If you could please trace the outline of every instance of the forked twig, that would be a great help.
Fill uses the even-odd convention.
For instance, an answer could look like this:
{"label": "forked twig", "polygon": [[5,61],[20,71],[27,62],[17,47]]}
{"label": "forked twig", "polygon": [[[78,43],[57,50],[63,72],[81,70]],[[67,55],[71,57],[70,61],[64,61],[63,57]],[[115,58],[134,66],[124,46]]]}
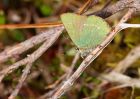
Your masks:
{"label": "forked twig", "polygon": [[[33,60],[32,60],[33,62],[41,56],[51,45],[55,42],[62,32],[62,31],[64,28],[65,27],[60,27],[52,31],[52,34],[50,38],[46,41],[45,42],[41,47],[34,52],[28,57],[17,62],[9,67],[6,68],[0,72],[0,83],[4,77],[8,74],[12,72],[20,66],[25,65],[31,61],[31,58],[32,59],[35,59]],[[32,58],[33,56],[35,58]]]}

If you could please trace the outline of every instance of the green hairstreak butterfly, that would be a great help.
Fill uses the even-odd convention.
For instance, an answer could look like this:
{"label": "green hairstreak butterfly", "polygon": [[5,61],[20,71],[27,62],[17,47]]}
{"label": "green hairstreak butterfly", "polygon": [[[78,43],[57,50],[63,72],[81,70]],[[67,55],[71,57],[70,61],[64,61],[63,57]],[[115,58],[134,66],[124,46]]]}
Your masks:
{"label": "green hairstreak butterfly", "polygon": [[61,18],[62,22],[64,25],[70,37],[74,43],[79,49],[82,53],[80,54],[83,54],[85,57],[84,53],[87,52],[89,53],[90,50],[98,46],[105,38],[109,32],[110,31],[110,27],[107,22],[103,19],[99,17],[94,15],[90,16],[84,16],[72,13],[65,13],[61,15]]}

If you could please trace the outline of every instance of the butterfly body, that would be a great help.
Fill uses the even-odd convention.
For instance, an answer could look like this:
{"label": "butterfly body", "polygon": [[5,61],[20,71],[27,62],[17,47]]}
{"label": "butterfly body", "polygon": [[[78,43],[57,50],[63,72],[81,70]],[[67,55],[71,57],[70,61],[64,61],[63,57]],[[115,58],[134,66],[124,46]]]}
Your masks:
{"label": "butterfly body", "polygon": [[84,16],[76,14],[70,13],[66,13],[61,15],[61,19],[71,39],[74,43],[82,52],[87,51],[96,47],[103,41],[109,32],[110,31],[110,27],[107,23],[106,21],[105,21],[101,18],[97,16]]}

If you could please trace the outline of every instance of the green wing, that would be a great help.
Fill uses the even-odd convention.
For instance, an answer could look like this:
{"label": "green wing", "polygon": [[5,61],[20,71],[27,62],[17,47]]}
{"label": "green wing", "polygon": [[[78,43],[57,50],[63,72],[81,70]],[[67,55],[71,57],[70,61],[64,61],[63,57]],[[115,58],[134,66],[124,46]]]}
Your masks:
{"label": "green wing", "polygon": [[110,31],[110,26],[107,24],[108,23],[101,18],[96,16],[90,16],[86,19],[86,23],[85,21],[84,26],[81,34],[82,34],[80,38],[80,41],[78,41],[81,48],[94,48],[98,45],[101,44],[101,43],[105,38]]}
{"label": "green wing", "polygon": [[70,37],[75,44],[76,46],[80,47],[80,45],[78,45],[78,41],[80,41],[81,34],[82,32],[83,24],[85,23],[86,17],[85,16],[81,16],[76,14],[70,13],[66,13],[61,15],[61,19]]}
{"label": "green wing", "polygon": [[70,37],[75,44],[78,48],[88,49],[89,48],[93,48],[100,44],[105,38],[108,33],[109,33],[110,29],[109,25],[102,19],[99,17],[95,16],[91,16],[87,17],[88,16],[83,16],[71,13],[66,13],[61,15],[61,19],[66,29],[67,30]]}

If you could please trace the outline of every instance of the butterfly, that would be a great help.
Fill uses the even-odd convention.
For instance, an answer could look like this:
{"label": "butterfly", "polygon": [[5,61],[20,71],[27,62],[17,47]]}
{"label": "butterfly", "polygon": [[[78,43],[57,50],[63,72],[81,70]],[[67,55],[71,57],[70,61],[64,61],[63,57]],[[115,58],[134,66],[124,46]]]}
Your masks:
{"label": "butterfly", "polygon": [[60,16],[63,24],[64,24],[65,27],[70,37],[73,42],[78,48],[81,53],[82,58],[83,57],[85,56],[96,47],[105,39],[107,35],[110,31],[111,29],[108,23],[103,19],[99,17],[94,15],[90,16],[85,16],[72,13],[65,13]]}

